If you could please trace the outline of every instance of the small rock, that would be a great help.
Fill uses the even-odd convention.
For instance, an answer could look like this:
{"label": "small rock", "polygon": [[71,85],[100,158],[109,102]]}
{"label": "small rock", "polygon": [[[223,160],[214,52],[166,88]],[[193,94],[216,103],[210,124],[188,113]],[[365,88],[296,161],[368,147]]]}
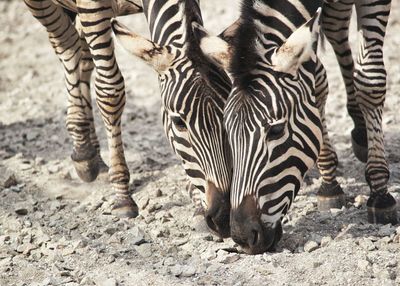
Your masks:
{"label": "small rock", "polygon": [[344,211],[341,209],[335,208],[331,208],[330,211],[333,217],[335,217],[342,213]]}
{"label": "small rock", "polygon": [[196,274],[196,268],[193,266],[189,265],[184,267],[183,268],[183,269],[180,275],[182,277],[190,277]]}
{"label": "small rock", "polygon": [[367,271],[370,265],[369,261],[365,260],[366,259],[362,259],[358,261],[357,264],[357,265],[360,270]]}
{"label": "small rock", "polygon": [[359,241],[359,245],[366,250],[371,251],[376,249],[375,245],[374,244],[371,240],[367,238],[364,238]]}
{"label": "small rock", "polygon": [[61,167],[62,166],[58,165],[53,164],[49,166],[48,165],[47,170],[48,170],[50,174],[58,173],[60,171]]}
{"label": "small rock", "polygon": [[108,278],[110,279],[102,280],[98,281],[96,284],[96,285],[101,286],[117,286],[117,282],[116,279],[112,278]]}
{"label": "small rock", "polygon": [[367,199],[368,198],[364,195],[359,195],[355,197],[354,202],[354,207],[359,208],[366,203]]}
{"label": "small rock", "polygon": [[130,235],[128,236],[129,242],[133,244],[133,245],[137,245],[137,246],[142,244],[146,242],[145,238],[145,234],[144,234],[143,230],[136,226],[130,230]]}
{"label": "small rock", "polygon": [[176,263],[173,257],[168,257],[164,260],[163,265],[168,266],[174,266]]}
{"label": "small rock", "polygon": [[333,240],[330,236],[324,236],[326,237],[322,237],[320,245],[322,246],[320,247],[325,247],[330,244]]}
{"label": "small rock", "polygon": [[379,265],[374,264],[373,266],[373,270],[375,277],[382,280],[385,279],[391,279],[391,276],[388,270],[387,269],[383,269],[378,266]]}
{"label": "small rock", "polygon": [[139,206],[140,205],[142,210],[144,210],[148,205],[150,200],[148,197],[143,199],[139,202]]}
{"label": "small rock", "polygon": [[391,224],[387,224],[382,226],[381,226],[378,233],[379,236],[389,236],[395,232],[395,230],[392,226]]}
{"label": "small rock", "polygon": [[304,246],[304,251],[309,252],[311,252],[315,250],[319,247],[317,242],[313,241],[308,241]]}
{"label": "small rock", "polygon": [[152,251],[151,246],[150,244],[142,244],[134,247],[136,248],[135,249],[140,256],[144,258],[150,257],[152,255]]}
{"label": "small rock", "polygon": [[393,268],[397,266],[398,264],[398,262],[394,260],[391,260],[387,262],[385,266],[385,268]]}
{"label": "small rock", "polygon": [[28,210],[25,208],[18,208],[14,211],[19,215],[26,215],[28,214]]}
{"label": "small rock", "polygon": [[240,257],[238,254],[234,253],[231,253],[226,256],[228,257],[225,257],[225,259],[219,261],[219,262],[225,264],[229,264],[237,261],[241,258]]}
{"label": "small rock", "polygon": [[182,266],[183,265],[176,264],[175,266],[171,267],[171,273],[175,276],[177,277],[181,275],[183,271]]}
{"label": "small rock", "polygon": [[3,183],[3,187],[5,188],[9,188],[13,186],[16,186],[18,183],[16,178],[14,174],[11,174],[7,176]]}
{"label": "small rock", "polygon": [[41,157],[36,157],[35,160],[35,165],[37,166],[41,166],[45,164],[47,162]]}
{"label": "small rock", "polygon": [[151,205],[148,210],[149,213],[151,213],[162,208],[162,205],[158,204],[160,203],[156,203],[152,205]]}
{"label": "small rock", "polygon": [[161,190],[159,189],[158,188],[155,194],[156,197],[161,197],[163,194]]}

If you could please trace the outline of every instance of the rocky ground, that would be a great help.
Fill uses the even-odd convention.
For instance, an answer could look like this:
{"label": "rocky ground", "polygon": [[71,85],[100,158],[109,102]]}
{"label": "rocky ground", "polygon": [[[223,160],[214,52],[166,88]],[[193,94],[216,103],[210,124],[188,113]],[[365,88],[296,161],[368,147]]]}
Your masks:
{"label": "rocky ground", "polygon": [[[283,238],[276,252],[253,256],[235,252],[235,244],[229,239],[222,241],[208,233],[200,217],[193,217],[193,206],[185,192],[186,178],[163,134],[159,113],[160,103],[156,74],[146,66],[117,48],[117,57],[126,80],[128,101],[123,121],[127,160],[130,168],[133,196],[141,208],[141,214],[137,219],[120,220],[111,216],[109,212],[110,188],[104,175],[91,185],[80,182],[73,169],[70,159],[71,143],[64,126],[66,100],[61,67],[48,42],[46,33],[40,24],[33,19],[21,1],[1,1],[0,6],[0,167],[0,285],[99,285],[103,286],[124,285],[392,285],[400,285],[400,226],[367,224],[365,201],[369,191],[364,179],[364,165],[358,162],[352,153],[349,136],[351,124],[345,108],[345,95],[338,68],[330,48],[321,56],[328,69],[331,92],[327,109],[329,129],[340,159],[339,180],[347,195],[347,207],[327,213],[318,213],[316,206],[316,193],[320,182],[315,170],[297,198],[285,221]],[[391,171],[390,189],[396,198],[400,199],[400,119],[398,111],[400,104],[400,56],[397,49],[400,44],[400,4],[394,0],[385,49],[385,57],[388,70],[388,90],[384,121],[387,154]],[[237,0],[209,1],[203,0],[205,26],[216,34],[237,17]],[[148,34],[143,15],[125,17],[123,21],[138,32]],[[104,131],[97,115],[102,147],[106,146]],[[352,25],[352,42],[357,37]]]}

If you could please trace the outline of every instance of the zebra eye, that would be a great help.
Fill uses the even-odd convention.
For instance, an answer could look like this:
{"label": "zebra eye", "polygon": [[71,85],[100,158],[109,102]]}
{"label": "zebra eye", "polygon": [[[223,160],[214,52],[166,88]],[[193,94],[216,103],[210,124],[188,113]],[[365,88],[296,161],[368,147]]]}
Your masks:
{"label": "zebra eye", "polygon": [[171,118],[173,123],[177,129],[181,132],[183,132],[187,130],[187,128],[185,122],[180,118],[182,117],[176,116],[175,116]]}
{"label": "zebra eye", "polygon": [[271,125],[267,136],[268,140],[276,140],[280,138],[284,135],[285,128],[285,124],[284,122],[276,124],[272,125]]}

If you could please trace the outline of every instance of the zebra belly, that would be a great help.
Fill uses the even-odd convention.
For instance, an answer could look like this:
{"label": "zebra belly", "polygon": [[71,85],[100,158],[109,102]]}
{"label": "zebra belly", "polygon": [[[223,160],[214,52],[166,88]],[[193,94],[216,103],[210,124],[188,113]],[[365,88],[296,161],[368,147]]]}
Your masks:
{"label": "zebra belly", "polygon": [[[143,11],[142,10],[141,1],[139,0],[113,0],[111,1],[112,5],[112,8],[114,12],[114,16],[120,16],[138,13]],[[77,9],[76,0],[52,0],[52,2],[70,11],[77,13]]]}

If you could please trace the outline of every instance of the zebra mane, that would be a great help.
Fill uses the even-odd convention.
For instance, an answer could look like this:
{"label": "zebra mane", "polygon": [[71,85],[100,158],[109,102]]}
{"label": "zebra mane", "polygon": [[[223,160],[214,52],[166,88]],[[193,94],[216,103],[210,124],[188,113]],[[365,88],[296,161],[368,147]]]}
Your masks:
{"label": "zebra mane", "polygon": [[230,71],[235,81],[241,89],[246,89],[250,78],[250,72],[254,69],[258,57],[255,44],[256,44],[257,33],[255,25],[253,21],[254,12],[253,8],[254,0],[243,0],[241,8],[241,21],[237,31],[236,37],[233,40],[233,54],[230,67]]}

